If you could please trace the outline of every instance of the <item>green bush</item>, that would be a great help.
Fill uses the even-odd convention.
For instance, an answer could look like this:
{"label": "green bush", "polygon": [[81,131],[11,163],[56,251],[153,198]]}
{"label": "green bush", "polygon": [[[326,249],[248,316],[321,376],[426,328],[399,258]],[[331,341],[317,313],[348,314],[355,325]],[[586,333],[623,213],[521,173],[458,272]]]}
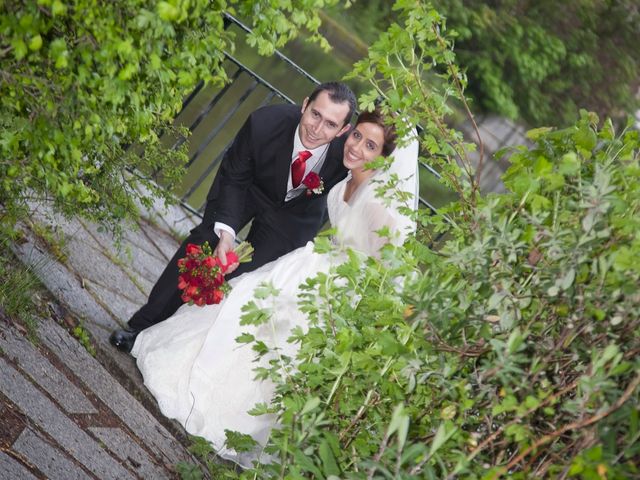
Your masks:
{"label": "green bush", "polygon": [[[382,262],[355,256],[329,276],[321,276],[308,282],[303,307],[311,319],[308,333],[294,332],[291,339],[301,345],[294,367],[274,361],[270,370],[259,372],[279,383],[274,405],[279,409],[281,428],[273,430],[270,449],[281,457],[281,464],[258,468],[259,478],[453,478],[539,478],[564,474],[580,478],[624,479],[638,477],[640,385],[640,265],[636,260],[640,252],[640,136],[630,129],[615,137],[609,122],[598,132],[595,118],[585,114],[579,124],[562,131],[532,131],[531,136],[536,143],[532,149],[519,148],[505,177],[510,193],[482,198],[466,220],[459,218],[449,240],[434,253],[417,241],[400,250],[390,249]],[[261,311],[247,316],[246,320],[258,321]]]}
{"label": "green bush", "polygon": [[[173,0],[157,2],[130,0],[115,3],[105,0],[7,0],[0,3],[0,204],[4,205],[0,218],[4,225],[11,225],[28,201],[51,200],[62,213],[82,215],[112,225],[136,212],[135,201],[150,202],[149,197],[136,191],[141,182],[153,196],[165,197],[173,182],[179,179],[186,156],[184,148],[174,151],[161,144],[158,132],[170,132],[172,119],[180,108],[182,100],[199,81],[222,83],[228,79],[222,65],[225,50],[232,51],[234,39],[224,28],[223,13],[237,8],[254,30],[247,40],[266,55],[296,36],[300,29],[307,29],[313,39],[319,40],[317,7],[328,2],[314,0],[301,5],[274,5],[270,2],[238,1]],[[167,188],[160,188],[137,175],[127,175],[126,170],[145,173],[158,172]]]}
{"label": "green bush", "polygon": [[521,118],[533,125],[543,124],[564,126],[574,123],[579,116],[579,108],[586,108],[604,116],[623,118],[638,108],[637,90],[640,85],[638,74],[640,70],[640,53],[637,42],[640,14],[634,1],[605,2],[599,1],[541,1],[505,0],[497,2],[477,2],[469,0],[435,0],[434,4],[447,18],[448,26],[458,32],[456,47],[460,65],[465,68],[469,77],[469,89],[479,105],[489,111],[500,113],[515,119]]}
{"label": "green bush", "polygon": [[[460,200],[437,216],[421,215],[418,235],[403,248],[388,247],[380,261],[355,255],[331,273],[307,281],[301,304],[309,319],[309,331],[293,331],[291,339],[301,347],[295,359],[280,358],[256,373],[278,384],[272,408],[279,412],[280,426],[273,432],[267,449],[279,462],[229,476],[248,478],[431,478],[531,478],[558,477],[623,479],[637,477],[640,452],[640,297],[638,293],[640,241],[640,133],[629,128],[617,136],[609,120],[599,126],[596,115],[584,113],[576,124],[562,131],[545,128],[529,131],[533,148],[518,147],[510,153],[512,165],[504,178],[509,193],[479,197],[477,186],[481,163],[472,166],[459,133],[446,128],[447,104],[453,97],[464,103],[465,78],[456,67],[441,17],[430,8],[404,0],[399,3],[401,24],[391,26],[369,50],[369,55],[353,71],[375,87],[360,100],[363,107],[382,93],[385,108],[403,113],[397,125],[422,124],[421,147],[433,154],[447,185],[458,191]],[[254,306],[243,317],[244,323],[268,322],[269,309]],[[244,450],[250,442],[242,435],[229,435],[228,444]],[[430,67],[440,72],[441,84],[426,83]],[[435,234],[447,230],[447,239],[428,248]],[[266,354],[264,343],[254,345],[257,355]],[[270,406],[258,405],[253,413],[267,412]],[[317,248],[331,248],[324,240],[317,240]],[[255,296],[268,299],[268,288]]]}
{"label": "green bush", "polygon": [[[637,43],[640,14],[634,1],[548,1],[505,0],[490,2],[467,0],[433,0],[432,4],[447,20],[447,27],[458,32],[455,42],[459,65],[465,69],[469,78],[469,92],[479,109],[527,121],[532,125],[571,125],[579,118],[579,108],[587,108],[603,116],[610,116],[621,119],[638,108],[637,92],[640,85],[640,52]],[[373,0],[366,2],[355,2],[347,11],[334,13],[334,17],[368,42],[373,42],[398,17],[392,2]]]}

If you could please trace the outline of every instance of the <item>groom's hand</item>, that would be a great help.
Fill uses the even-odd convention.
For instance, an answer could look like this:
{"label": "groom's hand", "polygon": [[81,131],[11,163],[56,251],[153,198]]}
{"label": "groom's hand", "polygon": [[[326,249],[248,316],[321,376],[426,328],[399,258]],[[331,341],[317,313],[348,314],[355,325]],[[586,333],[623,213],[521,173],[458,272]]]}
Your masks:
{"label": "groom's hand", "polygon": [[[220,259],[220,262],[225,266],[227,261],[226,258],[227,252],[232,251],[234,244],[234,237],[230,233],[226,231],[221,231],[220,239],[213,253]],[[240,263],[236,262],[227,267],[226,274],[231,273],[238,268],[239,264]]]}

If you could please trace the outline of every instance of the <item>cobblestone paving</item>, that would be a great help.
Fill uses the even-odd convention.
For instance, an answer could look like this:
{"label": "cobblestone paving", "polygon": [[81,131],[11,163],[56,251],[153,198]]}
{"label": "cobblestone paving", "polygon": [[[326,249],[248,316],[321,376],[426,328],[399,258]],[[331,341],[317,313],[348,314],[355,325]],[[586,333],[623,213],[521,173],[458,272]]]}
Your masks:
{"label": "cobblestone paving", "polygon": [[[159,414],[155,402],[143,386],[133,359],[110,346],[107,340],[111,331],[124,323],[143,302],[153,283],[178,245],[173,235],[186,233],[195,223],[187,214],[176,208],[158,213],[145,212],[147,219],[139,222],[139,227],[125,232],[121,248],[117,247],[112,237],[87,222],[56,217],[40,206],[30,219],[41,228],[25,228],[23,240],[14,246],[14,252],[23,262],[31,267],[55,299],[49,302],[49,316],[38,319],[36,339],[32,341],[9,318],[0,317],[0,480],[31,479],[165,479],[178,478],[175,467],[178,462],[198,462],[187,450],[188,441],[182,427]],[[80,325],[95,348],[95,358],[61,325]],[[35,232],[43,228],[50,232],[49,238]],[[52,237],[58,244],[52,248]]]}

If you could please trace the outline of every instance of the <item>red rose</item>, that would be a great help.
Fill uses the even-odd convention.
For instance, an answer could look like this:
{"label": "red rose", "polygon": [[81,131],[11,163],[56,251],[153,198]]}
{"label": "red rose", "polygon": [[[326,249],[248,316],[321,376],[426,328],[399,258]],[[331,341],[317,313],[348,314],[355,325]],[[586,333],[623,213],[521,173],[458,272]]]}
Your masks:
{"label": "red rose", "polygon": [[207,256],[201,264],[209,268],[213,268],[219,265],[219,260],[217,257]]}
{"label": "red rose", "polygon": [[206,299],[206,304],[209,305],[219,303],[219,300],[217,300],[216,295],[217,289],[215,289],[207,292]]}
{"label": "red rose", "polygon": [[200,262],[198,260],[191,258],[185,262],[185,268],[190,271],[192,271],[196,269],[196,268],[200,266]]}
{"label": "red rose", "polygon": [[213,292],[213,297],[214,301],[213,303],[217,304],[221,302],[224,297],[224,293],[222,290],[216,289]]}
{"label": "red rose", "polygon": [[224,279],[224,275],[220,272],[218,272],[213,279],[213,286],[217,288],[223,284],[225,280]]}
{"label": "red rose", "polygon": [[179,275],[178,280],[178,287],[180,290],[184,290],[189,284],[189,279],[188,275],[184,274],[183,275]]}
{"label": "red rose", "polygon": [[185,290],[185,294],[191,297],[198,295],[198,287],[194,285],[189,285]]}
{"label": "red rose", "polygon": [[202,251],[201,247],[195,244],[188,244],[186,248],[186,251],[187,255],[197,255],[202,253]]}
{"label": "red rose", "polygon": [[177,264],[179,268],[183,268],[185,265],[187,260],[185,259],[187,258],[182,258],[178,260]]}
{"label": "red rose", "polygon": [[308,189],[313,190],[321,186],[322,181],[320,177],[317,173],[313,172],[311,172],[304,178],[303,183]]}
{"label": "red rose", "polygon": [[205,305],[205,300],[201,297],[199,297],[195,299],[194,302],[196,305],[201,306]]}

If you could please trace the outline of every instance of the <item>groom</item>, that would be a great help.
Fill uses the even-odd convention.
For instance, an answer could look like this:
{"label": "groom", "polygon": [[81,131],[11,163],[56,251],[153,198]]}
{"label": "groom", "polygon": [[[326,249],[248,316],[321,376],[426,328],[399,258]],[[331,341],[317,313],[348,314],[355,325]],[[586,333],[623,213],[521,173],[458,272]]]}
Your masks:
{"label": "groom", "polygon": [[[326,209],[326,193],[347,174],[342,162],[344,135],[350,128],[349,122],[356,105],[355,95],[346,85],[336,82],[320,84],[304,101],[302,107],[293,105],[277,105],[260,108],[251,114],[236,136],[232,145],[225,154],[208,196],[202,223],[191,231],[190,235],[182,244],[161,275],[151,292],[147,303],[132,316],[128,323],[128,328],[114,331],[109,340],[118,349],[130,352],[139,331],[166,319],[174,313],[182,303],[177,285],[178,273],[177,260],[185,256],[187,243],[216,245],[214,253],[226,264],[226,252],[233,249],[236,233],[252,220],[247,239],[254,248],[252,262],[230,265],[226,279],[257,268],[305,244],[315,236],[322,224]],[[315,193],[304,184],[309,172],[316,172],[323,181],[323,193]]]}

